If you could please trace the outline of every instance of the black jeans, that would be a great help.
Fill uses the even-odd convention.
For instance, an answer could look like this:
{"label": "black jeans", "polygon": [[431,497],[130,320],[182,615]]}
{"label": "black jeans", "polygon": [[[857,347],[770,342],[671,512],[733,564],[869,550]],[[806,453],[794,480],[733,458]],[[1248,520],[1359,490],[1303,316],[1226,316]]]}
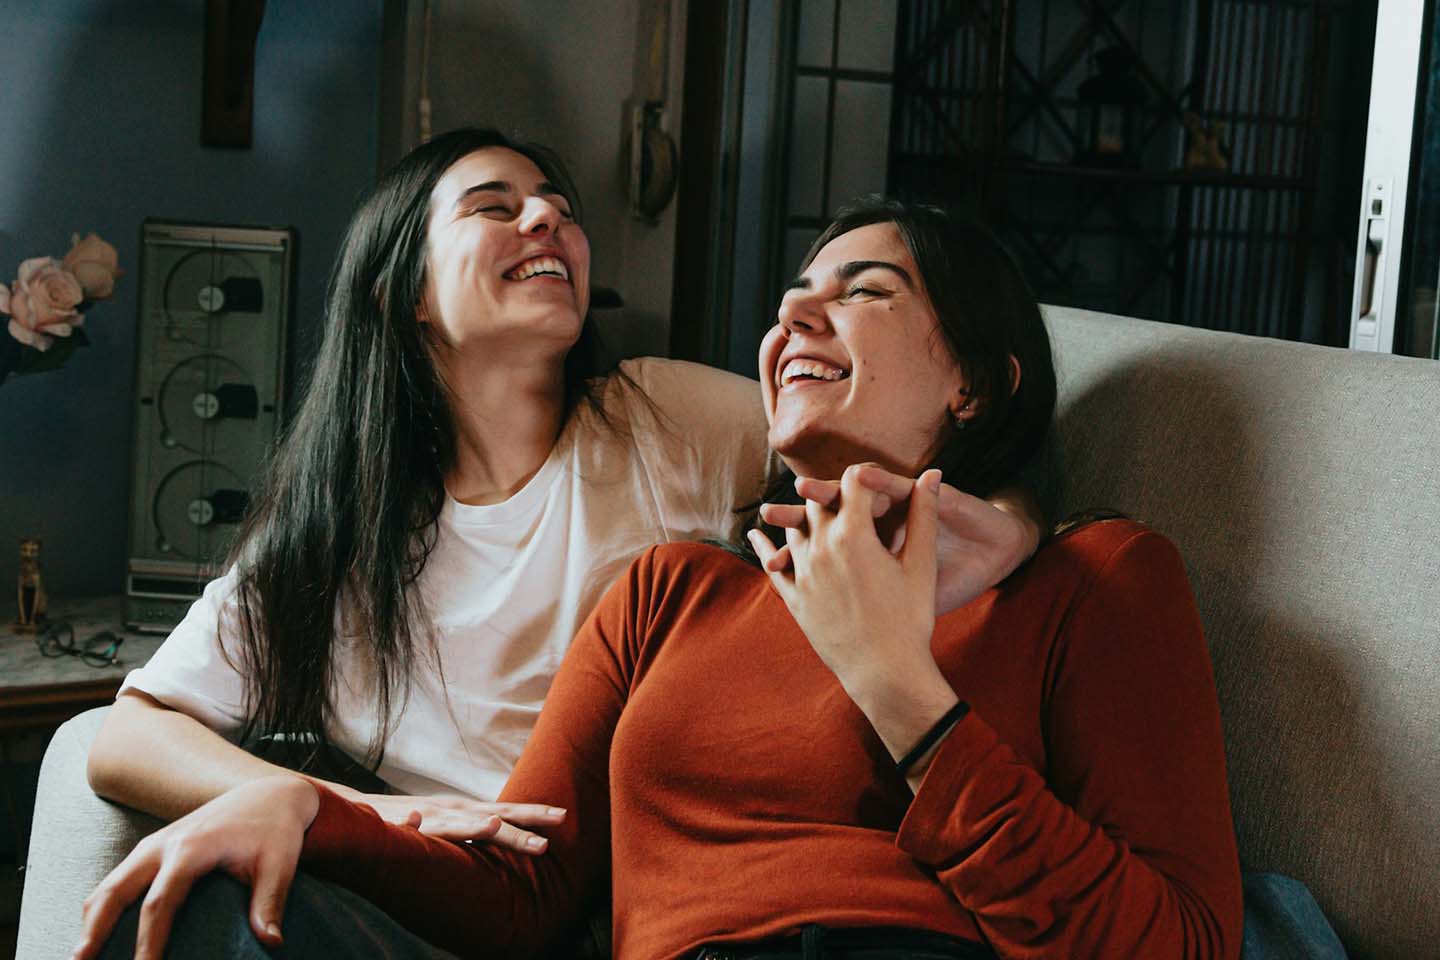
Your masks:
{"label": "black jeans", "polygon": [[[418,938],[369,901],[335,884],[299,872],[291,888],[281,926],[285,944],[273,950],[262,945],[250,930],[248,916],[251,888],[223,873],[213,872],[197,882],[176,915],[166,953],[167,958],[225,960],[384,958],[388,960],[456,960],[453,955]],[[767,960],[784,957],[835,960],[994,960],[994,954],[985,946],[921,931],[887,928],[829,929],[810,924],[800,935],[749,944],[726,944],[703,948],[696,956],[718,960]],[[138,902],[125,911],[101,954],[102,960],[129,960],[134,953],[139,907]],[[558,949],[552,956],[577,957],[588,951],[575,944]]]}
{"label": "black jeans", "polygon": [[[198,881],[176,916],[166,953],[166,958],[218,960],[267,960],[271,958],[385,958],[389,960],[455,960],[454,956],[423,941],[360,896],[338,886],[300,872],[291,887],[281,928],[285,944],[272,950],[253,937],[248,921],[251,888],[217,871]],[[102,960],[126,960],[134,955],[139,903],[126,910],[101,954]]]}

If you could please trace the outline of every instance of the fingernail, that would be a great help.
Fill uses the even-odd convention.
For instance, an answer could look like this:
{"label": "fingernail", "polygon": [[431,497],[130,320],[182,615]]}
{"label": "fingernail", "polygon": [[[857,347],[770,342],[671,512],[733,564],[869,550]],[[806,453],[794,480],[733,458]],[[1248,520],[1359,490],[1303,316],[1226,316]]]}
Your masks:
{"label": "fingernail", "polygon": [[546,844],[546,840],[540,837],[532,836],[526,840],[527,847],[536,850],[543,849]]}
{"label": "fingernail", "polygon": [[277,940],[281,940],[281,932],[278,924],[271,922],[266,925],[265,929],[267,934]]}
{"label": "fingernail", "polygon": [[564,816],[566,812],[566,808],[554,807],[549,807],[546,812],[551,816]]}

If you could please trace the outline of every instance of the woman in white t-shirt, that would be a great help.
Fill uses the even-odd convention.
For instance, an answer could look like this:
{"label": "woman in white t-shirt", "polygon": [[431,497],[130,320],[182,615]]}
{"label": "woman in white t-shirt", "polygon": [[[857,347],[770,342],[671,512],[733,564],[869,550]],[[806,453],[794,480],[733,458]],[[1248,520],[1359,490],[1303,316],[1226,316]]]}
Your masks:
{"label": "woman in white t-shirt", "polygon": [[[767,474],[765,422],[752,381],[699,365],[652,359],[626,362],[607,377],[595,378],[588,243],[578,222],[574,187],[553,153],[485,130],[458,130],[423,144],[386,173],[350,224],[332,279],[324,335],[303,403],[274,457],[237,543],[234,567],[211,585],[147,666],[130,674],[90,753],[89,776],[96,793],[172,820],[237,785],[275,772],[275,767],[235,744],[275,732],[290,764],[332,747],[376,770],[387,794],[336,788],[399,823],[420,815],[424,832],[452,839],[489,839],[529,853],[544,851],[542,829],[563,815],[550,807],[492,803],[520,753],[566,647],[605,587],[649,543],[731,535],[736,507],[758,498]],[[942,561],[937,606],[950,610],[1006,575],[1035,548],[1039,524],[947,489],[942,500]],[[908,495],[912,481],[874,470],[871,483],[896,501]],[[816,484],[805,495],[823,500],[835,492]]]}

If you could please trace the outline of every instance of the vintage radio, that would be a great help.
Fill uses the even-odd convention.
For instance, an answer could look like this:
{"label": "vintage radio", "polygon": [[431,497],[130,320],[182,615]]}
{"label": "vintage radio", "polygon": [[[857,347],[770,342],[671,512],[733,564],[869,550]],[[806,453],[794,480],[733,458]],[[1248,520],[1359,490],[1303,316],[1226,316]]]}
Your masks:
{"label": "vintage radio", "polygon": [[212,225],[147,220],[143,226],[133,421],[133,466],[125,623],[135,630],[166,632],[176,624],[209,580],[219,575],[246,509],[251,487],[277,434],[282,416],[286,346],[292,297],[295,238],[293,230]]}

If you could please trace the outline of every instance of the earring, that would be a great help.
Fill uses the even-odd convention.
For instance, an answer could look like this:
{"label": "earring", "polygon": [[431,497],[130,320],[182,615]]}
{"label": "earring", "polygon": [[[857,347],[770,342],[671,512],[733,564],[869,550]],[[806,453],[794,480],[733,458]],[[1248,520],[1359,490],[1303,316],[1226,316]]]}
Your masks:
{"label": "earring", "polygon": [[956,411],[952,414],[955,424],[956,430],[963,430],[967,427],[968,419],[964,414],[970,407],[971,403],[968,397],[966,402]]}

